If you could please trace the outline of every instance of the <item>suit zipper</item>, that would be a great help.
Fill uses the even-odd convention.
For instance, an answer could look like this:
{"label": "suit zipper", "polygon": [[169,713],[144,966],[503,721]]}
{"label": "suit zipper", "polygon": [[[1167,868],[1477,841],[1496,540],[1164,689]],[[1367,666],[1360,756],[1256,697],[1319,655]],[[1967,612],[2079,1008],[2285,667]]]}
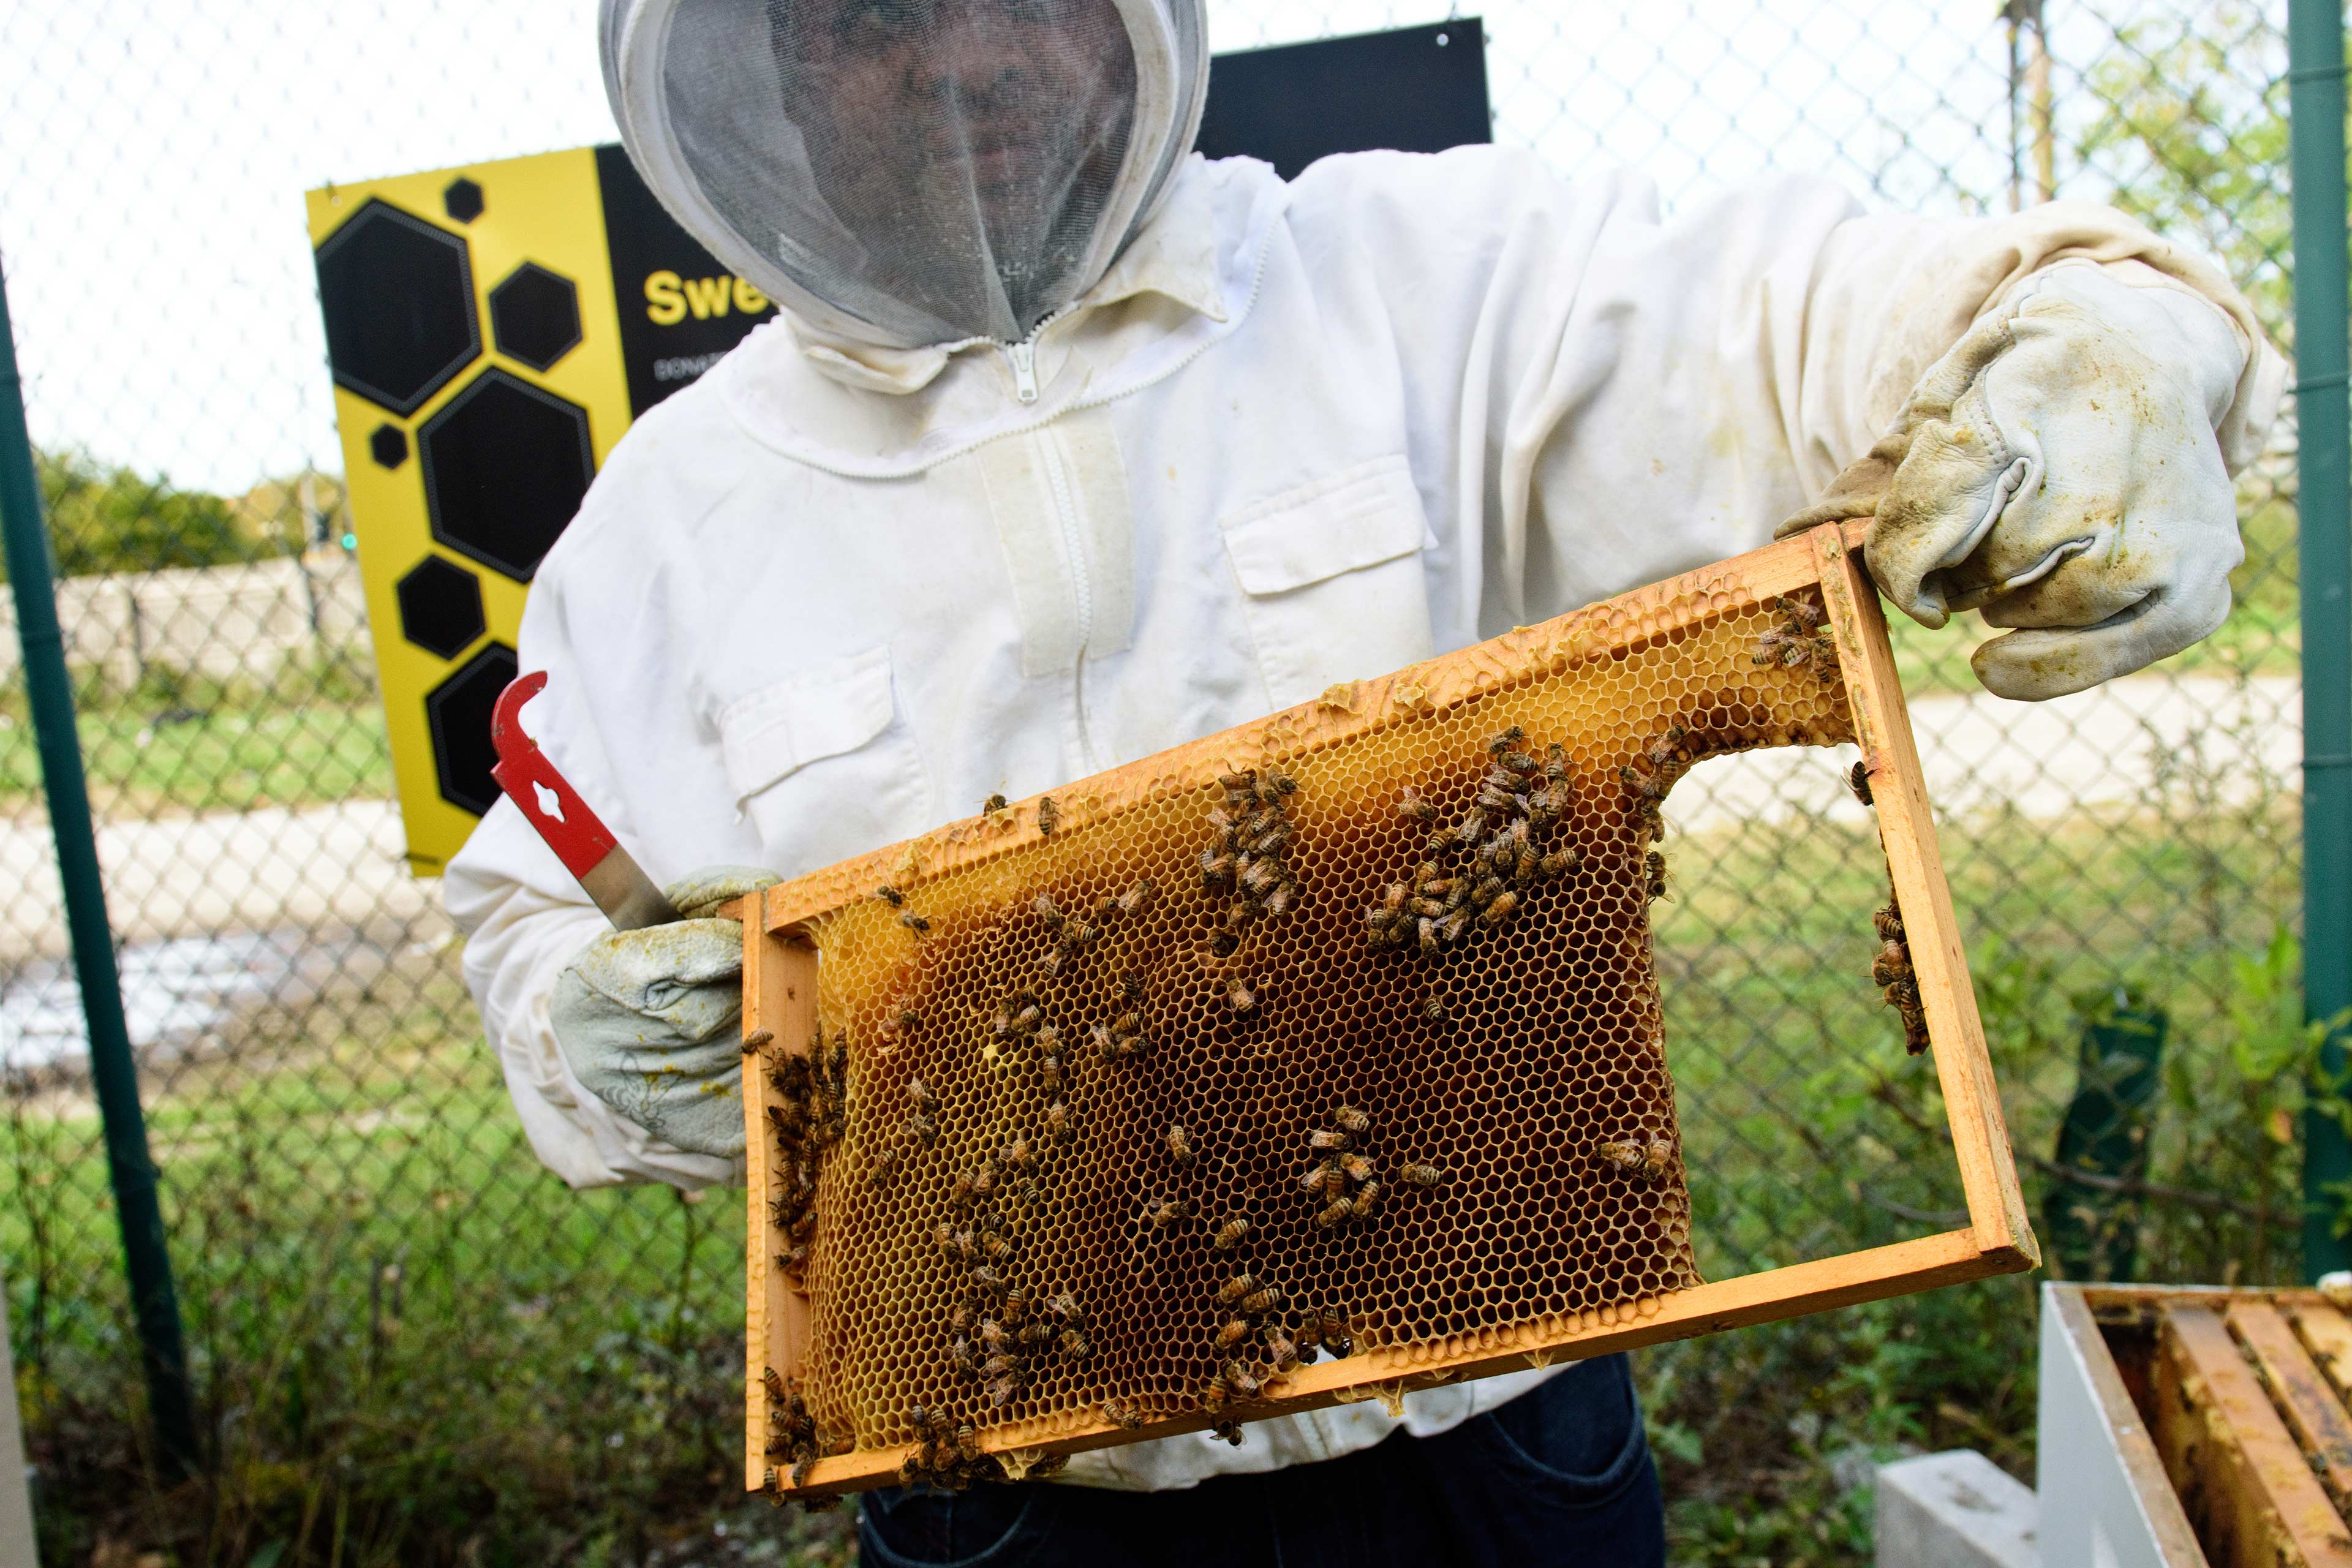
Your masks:
{"label": "suit zipper", "polygon": [[1092,742],[1084,692],[1084,673],[1091,638],[1093,608],[1089,561],[1080,526],[1076,502],[1058,445],[1048,428],[1032,434],[1046,479],[1049,499],[1070,567],[1076,610],[1076,632],[1073,678],[1073,715],[1082,751],[1090,770],[1098,772],[1103,765]]}
{"label": "suit zipper", "polygon": [[1006,345],[1004,351],[1014,374],[1018,402],[1025,405],[1034,404],[1039,398],[1039,390],[1035,364],[1035,341],[1034,337]]}

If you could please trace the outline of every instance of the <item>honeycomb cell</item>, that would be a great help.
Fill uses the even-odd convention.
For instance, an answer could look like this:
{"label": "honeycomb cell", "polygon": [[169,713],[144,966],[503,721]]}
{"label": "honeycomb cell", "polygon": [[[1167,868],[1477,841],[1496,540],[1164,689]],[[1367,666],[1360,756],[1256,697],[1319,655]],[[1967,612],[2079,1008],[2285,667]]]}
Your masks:
{"label": "honeycomb cell", "polygon": [[[846,1059],[845,1116],[805,1195],[813,1239],[792,1270],[812,1303],[803,1391],[828,1453],[918,1441],[911,1412],[1044,1434],[1248,1406],[1278,1388],[1289,1348],[1392,1348],[1417,1360],[1654,1311],[1657,1295],[1699,1284],[1649,930],[1669,791],[1706,758],[1770,744],[1840,742],[1853,729],[1834,657],[1781,608],[1736,593],[1654,607],[1642,641],[1593,657],[1562,654],[1465,702],[1284,750],[1252,775],[1171,776],[1135,805],[929,872],[913,852],[886,890],[810,878],[823,1035]],[[1061,1337],[1063,1300],[1085,1320],[1080,1349]],[[1226,1217],[1250,1222],[1237,1243],[1215,1245]]]}

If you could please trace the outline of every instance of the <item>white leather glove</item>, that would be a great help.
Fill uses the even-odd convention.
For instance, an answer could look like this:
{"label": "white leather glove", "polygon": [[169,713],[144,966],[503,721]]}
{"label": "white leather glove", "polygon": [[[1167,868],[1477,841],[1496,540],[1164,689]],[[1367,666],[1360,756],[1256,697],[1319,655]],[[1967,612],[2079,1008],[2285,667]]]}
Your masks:
{"label": "white leather glove", "polygon": [[664,889],[683,920],[638,931],[608,932],[589,942],[558,974],[551,1004],[551,1022],[573,1075],[583,1086],[632,1121],[680,1150],[730,1159],[744,1153],[745,1137],[741,1100],[740,985],[743,934],[740,921],[711,917],[718,905],[778,881],[772,874],[750,868],[716,866],[697,872]]}
{"label": "white leather glove", "polygon": [[1824,501],[1782,524],[1782,536],[1826,521],[1874,514],[1864,554],[1880,591],[1920,624],[1940,627],[1953,612],[1978,608],[1990,626],[2018,628],[1979,647],[1971,662],[1985,688],[2006,698],[2040,700],[2082,689],[2179,651],[2217,629],[2231,607],[2228,574],[2242,559],[2233,488],[2214,431],[2231,404],[2249,350],[2219,310],[2179,288],[2128,286],[2090,265],[2063,265],[2036,275],[1930,367],[1884,440],[1834,480]]}

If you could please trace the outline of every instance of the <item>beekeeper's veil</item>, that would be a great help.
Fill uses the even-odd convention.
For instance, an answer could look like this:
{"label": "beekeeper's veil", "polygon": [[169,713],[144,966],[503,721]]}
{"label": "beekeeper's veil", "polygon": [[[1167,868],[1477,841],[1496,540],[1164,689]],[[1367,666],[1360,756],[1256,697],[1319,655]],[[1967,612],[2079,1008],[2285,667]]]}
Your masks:
{"label": "beekeeper's veil", "polygon": [[669,212],[735,271],[816,325],[855,339],[903,348],[982,338],[1014,342],[1099,278],[1150,214],[1196,132],[1206,80],[1204,0],[604,0],[600,20],[606,84],[629,155]]}

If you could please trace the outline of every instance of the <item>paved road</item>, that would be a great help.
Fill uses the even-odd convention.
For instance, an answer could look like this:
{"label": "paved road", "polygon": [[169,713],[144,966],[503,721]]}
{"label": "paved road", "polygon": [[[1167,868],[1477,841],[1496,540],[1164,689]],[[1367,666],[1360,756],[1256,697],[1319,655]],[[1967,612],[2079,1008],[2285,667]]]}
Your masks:
{"label": "paved road", "polygon": [[[2031,817],[2059,818],[2093,803],[2128,803],[2147,797],[2164,757],[2184,758],[2199,734],[2229,796],[2243,798],[2263,788],[2299,789],[2299,682],[2289,677],[2239,682],[2216,679],[2139,679],[2045,704],[2011,704],[1982,693],[1922,698],[1911,706],[1932,797],[1947,823],[2008,800]],[[425,932],[439,920],[432,888],[405,874],[399,819],[388,802],[355,802],[297,811],[272,809],[245,815],[108,822],[100,844],[116,930],[133,945],[233,931],[337,931],[422,920]],[[1837,778],[1845,763],[1829,752],[1784,750],[1706,764],[1669,801],[1669,817],[1685,833],[1829,808],[1832,816],[1860,816]],[[0,965],[64,952],[58,888],[45,819],[28,812],[0,826]]]}

